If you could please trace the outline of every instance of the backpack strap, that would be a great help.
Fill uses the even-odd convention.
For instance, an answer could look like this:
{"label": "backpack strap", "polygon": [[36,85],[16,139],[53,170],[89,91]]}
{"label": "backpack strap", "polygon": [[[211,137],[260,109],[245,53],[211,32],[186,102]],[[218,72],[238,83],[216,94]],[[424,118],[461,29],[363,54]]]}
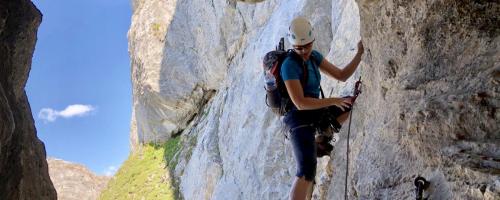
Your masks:
{"label": "backpack strap", "polygon": [[[303,76],[301,79],[301,84],[303,88],[306,86],[308,79],[308,73],[307,66],[305,62],[300,56],[291,49],[290,48],[287,52],[289,53],[289,56],[291,56],[298,61],[302,63],[303,71]],[[320,90],[321,98],[324,99],[325,97],[325,96],[320,83]],[[318,72],[319,70],[319,68],[313,60],[312,62],[315,67],[316,65]],[[320,79],[317,73],[315,73],[317,80],[321,80]],[[311,59],[313,57],[312,53],[311,55]]]}
{"label": "backpack strap", "polygon": [[325,99],[324,93],[320,84],[320,91],[322,99]]}
{"label": "backpack strap", "polygon": [[[321,86],[321,82],[320,85],[320,92],[322,99],[325,99],[325,96]],[[317,72],[316,74],[315,72],[315,74],[317,78],[317,80],[320,80],[320,78]],[[314,63],[312,64],[316,66],[316,64],[313,59],[312,63]],[[316,67],[318,71],[319,72],[319,66]],[[311,58],[313,58],[313,54],[311,54]]]}
{"label": "backpack strap", "polygon": [[[325,99],[325,96],[321,86],[321,82],[320,85],[320,91],[322,99]],[[320,81],[320,79],[317,73],[315,73],[318,81],[319,79]],[[319,66],[317,67],[318,69],[317,70],[319,71]]]}
{"label": "backpack strap", "polygon": [[300,80],[302,86],[304,89],[306,85],[308,80],[308,74],[307,65],[306,67],[305,63],[301,57],[300,59],[300,55],[299,55],[292,49],[288,49],[288,56],[289,56],[296,60],[297,62],[302,63],[303,76]]}

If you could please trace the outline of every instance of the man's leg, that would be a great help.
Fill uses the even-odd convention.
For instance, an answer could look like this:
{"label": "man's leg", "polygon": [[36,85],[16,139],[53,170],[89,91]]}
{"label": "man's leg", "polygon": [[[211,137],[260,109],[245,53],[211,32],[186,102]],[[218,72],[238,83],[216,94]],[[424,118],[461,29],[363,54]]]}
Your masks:
{"label": "man's leg", "polygon": [[290,140],[292,144],[294,156],[297,163],[297,170],[296,177],[294,183],[290,192],[290,200],[305,200],[308,195],[308,191],[312,184],[315,176],[317,164],[316,155],[315,132],[315,128],[311,126],[303,126],[305,127],[297,128],[292,130],[290,136]]}
{"label": "man's leg", "polygon": [[312,199],[312,195],[314,190],[314,181],[313,181],[308,188],[307,198],[305,199],[310,200]]}
{"label": "man's leg", "polygon": [[[304,200],[309,196],[308,194],[309,189],[312,188],[313,182],[311,181],[307,181],[304,176],[300,177],[296,177],[291,189],[290,194],[290,200]],[[312,195],[312,190],[311,193]]]}

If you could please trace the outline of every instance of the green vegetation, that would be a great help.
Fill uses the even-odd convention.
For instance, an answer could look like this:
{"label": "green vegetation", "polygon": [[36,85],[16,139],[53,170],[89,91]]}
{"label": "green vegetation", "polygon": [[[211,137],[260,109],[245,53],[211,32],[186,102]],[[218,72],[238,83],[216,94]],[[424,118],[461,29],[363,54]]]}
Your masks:
{"label": "green vegetation", "polygon": [[153,36],[157,38],[158,40],[163,41],[165,35],[164,34],[166,30],[163,30],[164,28],[165,27],[158,23],[154,23],[150,25],[152,32]]}
{"label": "green vegetation", "polygon": [[175,186],[171,171],[176,167],[178,158],[173,158],[180,148],[180,136],[169,140],[164,144],[160,145],[150,144],[142,146],[139,151],[131,154],[121,167],[114,177],[109,183],[107,187],[101,194],[100,199],[105,200],[141,199],[154,200],[174,200],[178,194],[178,186]]}
{"label": "green vegetation", "polygon": [[153,23],[151,26],[153,31],[155,32],[159,32],[161,27],[161,25],[157,23]]}

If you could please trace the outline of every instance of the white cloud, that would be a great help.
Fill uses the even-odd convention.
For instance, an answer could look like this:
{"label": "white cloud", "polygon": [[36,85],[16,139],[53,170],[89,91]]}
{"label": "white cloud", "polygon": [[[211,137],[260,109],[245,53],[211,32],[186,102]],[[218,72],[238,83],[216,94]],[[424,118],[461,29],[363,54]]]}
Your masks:
{"label": "white cloud", "polygon": [[42,108],[38,115],[39,118],[50,122],[55,121],[55,120],[57,117],[57,111],[54,110],[49,108]]}
{"label": "white cloud", "polygon": [[65,108],[64,110],[60,111],[55,110],[51,108],[45,108],[41,109],[38,115],[38,117],[46,122],[51,122],[55,121],[58,117],[69,118],[77,116],[84,116],[91,112],[95,110],[95,107],[89,105],[73,104],[75,105],[70,105]]}
{"label": "white cloud", "polygon": [[113,175],[117,172],[118,168],[115,166],[109,166],[106,170],[104,174],[107,176],[115,176]]}
{"label": "white cloud", "polygon": [[89,105],[85,105],[75,104],[76,105],[71,105],[69,106],[64,110],[60,112],[59,111],[59,115],[63,117],[68,118],[75,116],[82,116],[95,109],[93,107]]}

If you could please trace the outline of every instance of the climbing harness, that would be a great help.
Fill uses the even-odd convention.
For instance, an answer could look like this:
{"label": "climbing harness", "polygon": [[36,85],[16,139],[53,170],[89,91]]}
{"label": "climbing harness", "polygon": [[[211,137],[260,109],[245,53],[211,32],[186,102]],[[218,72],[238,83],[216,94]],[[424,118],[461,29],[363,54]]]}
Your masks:
{"label": "climbing harness", "polygon": [[355,83],[354,94],[352,98],[351,113],[349,116],[348,132],[347,137],[346,157],[346,166],[345,185],[345,200],[349,199],[348,198],[347,192],[348,178],[349,160],[349,144],[350,130],[352,118],[354,107],[354,103],[356,99],[361,92],[361,86],[362,82],[361,81],[361,76],[358,81]]}

